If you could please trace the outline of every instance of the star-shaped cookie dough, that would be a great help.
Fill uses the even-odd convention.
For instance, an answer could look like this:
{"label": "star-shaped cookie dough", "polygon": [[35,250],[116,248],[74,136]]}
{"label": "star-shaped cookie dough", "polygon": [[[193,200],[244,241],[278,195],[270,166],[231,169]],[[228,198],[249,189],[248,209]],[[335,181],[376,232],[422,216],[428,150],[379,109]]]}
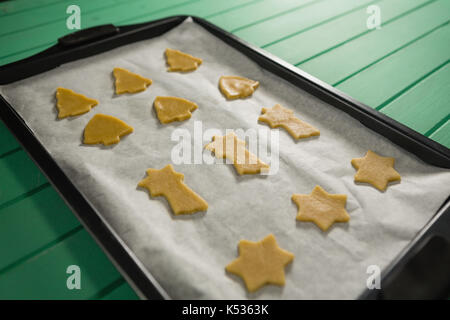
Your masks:
{"label": "star-shaped cookie dough", "polygon": [[239,251],[239,257],[226,266],[226,271],[235,274],[243,279],[249,292],[254,292],[266,284],[285,285],[285,280],[284,267],[294,259],[294,255],[288,251],[284,250],[279,247],[273,234],[270,234],[262,240],[258,242],[254,242],[246,240],[241,240],[238,245]]}
{"label": "star-shaped cookie dough", "polygon": [[372,185],[380,191],[385,191],[389,182],[401,180],[401,176],[394,168],[395,159],[390,157],[382,157],[370,150],[369,150],[363,158],[355,158],[350,162],[357,171],[354,177],[354,182],[359,182],[368,183]]}
{"label": "star-shaped cookie dough", "polygon": [[317,185],[309,195],[303,194],[293,194],[292,199],[299,208],[296,219],[300,221],[313,222],[323,231],[326,231],[334,222],[345,222],[349,221],[350,217],[345,208],[347,196],[343,194],[329,194],[324,189]]}

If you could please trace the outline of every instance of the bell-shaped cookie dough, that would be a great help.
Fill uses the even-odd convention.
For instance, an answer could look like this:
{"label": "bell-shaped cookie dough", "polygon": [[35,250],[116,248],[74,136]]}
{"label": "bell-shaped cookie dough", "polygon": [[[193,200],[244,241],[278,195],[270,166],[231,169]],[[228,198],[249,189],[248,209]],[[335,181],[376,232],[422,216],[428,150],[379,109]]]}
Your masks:
{"label": "bell-shaped cookie dough", "polygon": [[158,118],[162,124],[169,123],[175,121],[183,121],[189,119],[191,116],[191,112],[197,109],[199,107],[195,103],[185,99],[176,97],[163,97],[157,96],[154,101],[154,107],[156,111]]}
{"label": "bell-shaped cookie dough", "polygon": [[219,80],[219,87],[221,91],[229,100],[241,98],[245,98],[251,96],[256,89],[259,85],[260,82],[249,79],[237,76],[222,76]]}
{"label": "bell-shaped cookie dough", "polygon": [[147,169],[147,177],[142,180],[138,183],[138,186],[147,189],[152,197],[163,196],[167,199],[175,215],[184,214],[189,214],[200,211],[205,211],[208,209],[208,205],[206,201],[192,190],[183,182],[184,176],[182,173],[176,172],[171,164],[170,164],[161,169]]}
{"label": "bell-shaped cookie dough", "polygon": [[92,107],[98,105],[98,101],[94,99],[89,98],[81,94],[77,93],[72,90],[60,87],[56,90],[57,107],[59,112],[58,114],[58,118],[64,118],[70,116],[74,116],[82,114],[90,111]]}
{"label": "bell-shaped cookie dough", "polygon": [[272,108],[262,108],[262,115],[258,119],[259,121],[264,122],[269,124],[271,128],[281,127],[288,131],[289,134],[296,139],[307,138],[307,137],[316,136],[320,135],[320,131],[309,124],[301,120],[294,116],[294,112],[292,110],[285,108],[278,104],[277,104]]}
{"label": "bell-shaped cookie dough", "polygon": [[213,141],[205,146],[205,149],[212,151],[215,154],[216,158],[226,158],[233,162],[233,164],[236,170],[240,175],[247,174],[255,174],[263,172],[265,173],[269,171],[270,166],[263,162],[255,155],[247,150],[246,147],[245,141],[238,138],[234,132],[231,132],[224,136],[214,136]]}
{"label": "bell-shaped cookie dough", "polygon": [[96,114],[88,123],[85,128],[84,133],[84,144],[100,144],[108,145],[115,144],[119,142],[121,137],[128,134],[133,132],[133,128],[123,121],[115,117],[107,115],[101,114]]}
{"label": "bell-shaped cookie dough", "polygon": [[193,56],[182,52],[181,51],[168,48],[165,52],[167,63],[169,66],[168,71],[177,71],[186,72],[195,70],[202,64],[202,59]]}
{"label": "bell-shaped cookie dough", "polygon": [[116,94],[131,93],[135,93],[140,92],[146,90],[146,88],[152,84],[152,80],[143,77],[139,75],[122,68],[113,68],[113,74],[115,78],[115,84]]}

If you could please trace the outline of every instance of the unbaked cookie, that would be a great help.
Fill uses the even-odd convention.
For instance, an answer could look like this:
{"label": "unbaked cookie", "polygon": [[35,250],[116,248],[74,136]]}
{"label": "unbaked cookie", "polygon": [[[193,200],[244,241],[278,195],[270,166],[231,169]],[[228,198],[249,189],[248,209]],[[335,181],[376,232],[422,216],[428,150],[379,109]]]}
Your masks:
{"label": "unbaked cookie", "polygon": [[267,123],[272,128],[281,127],[288,131],[291,136],[296,139],[307,138],[307,137],[316,136],[320,135],[320,131],[309,124],[295,117],[293,111],[280,105],[281,104],[277,104],[272,108],[262,108],[262,115],[258,119],[259,121]]}
{"label": "unbaked cookie", "polygon": [[175,121],[183,121],[189,119],[192,114],[190,113],[199,107],[195,103],[185,99],[176,97],[163,97],[157,96],[154,101],[154,107],[156,111],[158,119],[164,124],[169,123]]}
{"label": "unbaked cookie", "polygon": [[249,79],[237,76],[222,76],[219,80],[219,85],[220,91],[224,94],[226,98],[232,100],[232,99],[245,98],[251,96],[258,87],[260,82]]}
{"label": "unbaked cookie", "polygon": [[347,222],[351,218],[345,209],[347,196],[343,194],[329,194],[324,189],[317,185],[310,194],[293,194],[292,199],[299,209],[296,219],[300,221],[313,222],[323,231],[328,230],[331,225],[336,222]]}
{"label": "unbaked cookie", "polygon": [[253,292],[267,284],[272,284],[282,286],[285,284],[285,276],[284,269],[286,265],[293,261],[295,255],[279,247],[273,234],[270,234],[260,241],[256,242],[245,240],[241,240],[238,245],[239,253],[239,257],[226,266],[226,271],[235,274],[243,279],[249,292]]}
{"label": "unbaked cookie", "polygon": [[233,164],[236,170],[240,175],[247,174],[255,174],[263,172],[268,172],[270,166],[258,159],[258,157],[246,149],[245,141],[239,139],[233,131],[224,136],[214,136],[213,141],[205,146],[205,149],[212,151],[215,154],[216,158],[226,158],[233,162]]}
{"label": "unbaked cookie", "polygon": [[147,177],[142,180],[138,183],[138,186],[147,189],[152,197],[163,196],[167,199],[175,215],[184,214],[189,214],[200,211],[205,211],[209,208],[207,202],[186,185],[183,181],[184,179],[184,175],[174,170],[172,165],[170,164],[159,170],[151,168],[147,170]]}
{"label": "unbaked cookie", "polygon": [[115,117],[109,115],[101,114],[96,114],[88,123],[85,128],[84,133],[84,144],[101,144],[108,145],[115,144],[119,142],[121,137],[128,134],[133,132],[133,128],[123,121]]}
{"label": "unbaked cookie", "polygon": [[98,101],[94,99],[89,98],[81,94],[77,93],[72,90],[60,87],[56,90],[57,107],[59,112],[58,114],[58,118],[64,118],[70,116],[74,116],[89,112],[93,106],[98,105]]}
{"label": "unbaked cookie", "polygon": [[146,90],[146,88],[152,84],[152,80],[146,78],[122,68],[114,68],[113,73],[115,78],[115,82],[116,94],[131,93],[135,93],[140,92]]}
{"label": "unbaked cookie", "polygon": [[177,71],[186,72],[195,70],[202,64],[202,59],[193,56],[180,51],[168,48],[165,52],[167,63],[169,66],[168,71]]}
{"label": "unbaked cookie", "polygon": [[357,171],[354,177],[354,181],[359,182],[368,183],[372,185],[380,191],[385,191],[389,182],[401,180],[401,176],[394,168],[395,159],[390,157],[383,157],[378,155],[370,149],[363,158],[355,158],[351,160],[351,163]]}

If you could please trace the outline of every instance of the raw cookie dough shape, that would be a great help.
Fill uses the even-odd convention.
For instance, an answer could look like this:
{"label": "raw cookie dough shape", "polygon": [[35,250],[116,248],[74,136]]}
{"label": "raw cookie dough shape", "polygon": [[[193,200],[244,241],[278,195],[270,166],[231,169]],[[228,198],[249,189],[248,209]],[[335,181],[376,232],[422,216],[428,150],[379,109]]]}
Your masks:
{"label": "raw cookie dough shape", "polygon": [[380,156],[370,150],[369,150],[363,158],[355,158],[351,160],[351,163],[357,171],[354,177],[354,182],[359,182],[368,183],[372,185],[380,191],[385,191],[389,182],[401,180],[401,176],[394,168],[395,159],[393,158]]}
{"label": "raw cookie dough shape", "polygon": [[185,176],[181,173],[174,171],[173,166],[170,164],[159,170],[151,168],[147,170],[147,177],[140,181],[137,186],[148,189],[152,197],[163,196],[167,199],[175,215],[184,214],[189,214],[200,211],[205,211],[209,208],[207,202],[186,185],[183,181]]}
{"label": "raw cookie dough shape", "polygon": [[324,189],[317,185],[309,195],[303,194],[293,194],[292,199],[299,209],[296,219],[300,221],[313,222],[323,231],[326,231],[334,222],[345,222],[349,221],[350,217],[345,208],[347,196],[343,194],[329,194]]}
{"label": "raw cookie dough shape", "polygon": [[233,164],[236,170],[240,175],[247,174],[255,174],[268,171],[270,166],[258,159],[256,155],[253,154],[246,149],[245,141],[239,139],[233,131],[224,136],[214,136],[213,141],[205,146],[205,149],[212,151],[215,154],[216,158],[225,158],[233,162]]}
{"label": "raw cookie dough shape", "polygon": [[88,123],[85,128],[84,133],[84,144],[97,144],[101,143],[105,145],[109,145],[118,143],[121,137],[130,133],[133,132],[133,128],[123,121],[115,117],[103,114],[96,114]]}
{"label": "raw cookie dough shape", "polygon": [[135,93],[140,92],[146,90],[146,88],[152,84],[152,80],[143,77],[139,75],[122,68],[113,68],[113,74],[115,78],[115,84],[116,94],[131,93]]}
{"label": "raw cookie dough shape", "polygon": [[165,52],[166,59],[169,66],[168,71],[177,71],[186,72],[195,70],[202,64],[202,59],[193,56],[182,52],[178,50],[167,48]]}
{"label": "raw cookie dough shape", "polygon": [[226,271],[235,274],[243,279],[249,292],[253,292],[267,284],[272,284],[281,286],[285,284],[285,280],[284,267],[295,259],[293,254],[279,247],[273,234],[270,234],[258,242],[254,242],[246,240],[241,240],[238,245],[239,251],[239,257],[226,266]]}
{"label": "raw cookie dough shape", "polygon": [[59,111],[58,116],[61,119],[70,116],[74,116],[89,112],[91,108],[99,104],[97,100],[89,98],[81,94],[77,93],[72,90],[60,87],[58,87],[56,93],[57,104],[56,105]]}
{"label": "raw cookie dough shape", "polygon": [[219,87],[221,91],[229,100],[248,97],[252,95],[254,91],[258,88],[260,82],[249,79],[237,76],[222,76],[219,80]]}
{"label": "raw cookie dough shape", "polygon": [[191,118],[191,111],[197,110],[198,106],[195,103],[185,99],[176,97],[163,97],[157,96],[154,101],[154,107],[156,111],[158,118],[162,124],[166,124],[175,121],[183,121]]}
{"label": "raw cookie dough shape", "polygon": [[307,138],[307,137],[316,136],[320,135],[320,131],[307,123],[301,120],[294,116],[294,112],[292,110],[285,108],[279,104],[277,104],[272,108],[262,108],[262,114],[257,120],[267,123],[272,128],[281,127],[288,131],[291,136],[296,139]]}

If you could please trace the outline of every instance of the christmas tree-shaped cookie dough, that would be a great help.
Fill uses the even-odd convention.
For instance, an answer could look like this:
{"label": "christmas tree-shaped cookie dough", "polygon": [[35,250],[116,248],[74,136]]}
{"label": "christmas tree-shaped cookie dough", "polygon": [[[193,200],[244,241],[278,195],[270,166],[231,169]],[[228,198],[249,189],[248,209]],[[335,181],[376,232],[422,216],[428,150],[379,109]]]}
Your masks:
{"label": "christmas tree-shaped cookie dough", "polygon": [[166,59],[169,66],[168,71],[177,71],[186,72],[196,70],[202,62],[202,59],[193,56],[182,52],[181,51],[168,48],[165,52]]}
{"label": "christmas tree-shaped cookie dough", "polygon": [[214,136],[213,141],[205,146],[206,149],[214,152],[216,158],[225,158],[233,162],[233,164],[236,170],[240,175],[247,174],[255,174],[263,172],[268,172],[270,166],[258,159],[258,157],[247,150],[246,147],[245,141],[238,139],[235,133],[231,132],[224,136]]}
{"label": "christmas tree-shaped cookie dough", "polygon": [[131,93],[135,93],[140,92],[146,90],[147,87],[152,84],[152,80],[143,77],[139,75],[122,68],[113,68],[113,74],[115,78],[115,84],[116,94]]}
{"label": "christmas tree-shaped cookie dough", "polygon": [[159,121],[164,124],[169,123],[175,121],[183,121],[189,119],[191,116],[191,112],[197,109],[199,107],[195,103],[185,99],[176,97],[161,97],[157,96],[154,101],[154,107],[156,111]]}
{"label": "christmas tree-shaped cookie dough", "polygon": [[267,284],[272,284],[281,286],[285,284],[285,276],[284,269],[286,265],[293,261],[295,255],[285,250],[280,248],[277,243],[274,235],[270,234],[260,241],[256,242],[245,240],[241,240],[238,245],[239,253],[239,257],[226,266],[226,271],[235,274],[243,279],[249,292],[253,292]]}
{"label": "christmas tree-shaped cookie dough", "polygon": [[292,110],[285,108],[279,104],[277,104],[272,108],[262,108],[262,115],[257,119],[262,122],[268,123],[271,128],[281,127],[288,131],[291,136],[296,139],[307,138],[307,137],[316,136],[320,135],[320,131],[307,123],[301,120],[294,116],[294,112]]}
{"label": "christmas tree-shaped cookie dough", "polygon": [[133,128],[127,124],[123,121],[115,117],[107,115],[101,114],[96,114],[88,123],[85,128],[84,133],[84,144],[101,144],[108,145],[115,144],[119,142],[121,137],[130,133],[133,132]]}
{"label": "christmas tree-shaped cookie dough", "polygon": [[300,221],[313,222],[321,229],[325,232],[334,222],[345,222],[349,221],[350,217],[345,209],[347,196],[343,194],[329,194],[319,186],[316,186],[310,194],[293,194],[292,199],[299,209],[296,219]]}
{"label": "christmas tree-shaped cookie dough", "polygon": [[152,197],[163,196],[167,199],[175,215],[184,214],[189,214],[200,211],[205,211],[209,208],[207,202],[186,185],[183,181],[184,179],[184,175],[174,170],[172,165],[170,164],[159,170],[151,168],[147,170],[147,176],[137,184],[139,185],[137,186],[148,189]]}
{"label": "christmas tree-shaped cookie dough", "polygon": [[370,149],[363,158],[355,158],[350,162],[357,171],[354,177],[354,182],[359,182],[368,183],[372,185],[380,191],[385,191],[389,182],[401,180],[401,176],[394,168],[395,158],[383,157],[378,155]]}
{"label": "christmas tree-shaped cookie dough", "polygon": [[241,98],[245,98],[251,96],[256,89],[259,85],[260,82],[249,79],[237,76],[222,76],[219,80],[219,87],[221,91],[225,96],[229,100]]}
{"label": "christmas tree-shaped cookie dough", "polygon": [[57,106],[59,112],[58,114],[58,118],[64,118],[70,116],[74,116],[82,114],[90,111],[92,107],[96,106],[99,102],[97,100],[89,98],[81,94],[77,93],[72,90],[64,88],[59,87],[56,92]]}

